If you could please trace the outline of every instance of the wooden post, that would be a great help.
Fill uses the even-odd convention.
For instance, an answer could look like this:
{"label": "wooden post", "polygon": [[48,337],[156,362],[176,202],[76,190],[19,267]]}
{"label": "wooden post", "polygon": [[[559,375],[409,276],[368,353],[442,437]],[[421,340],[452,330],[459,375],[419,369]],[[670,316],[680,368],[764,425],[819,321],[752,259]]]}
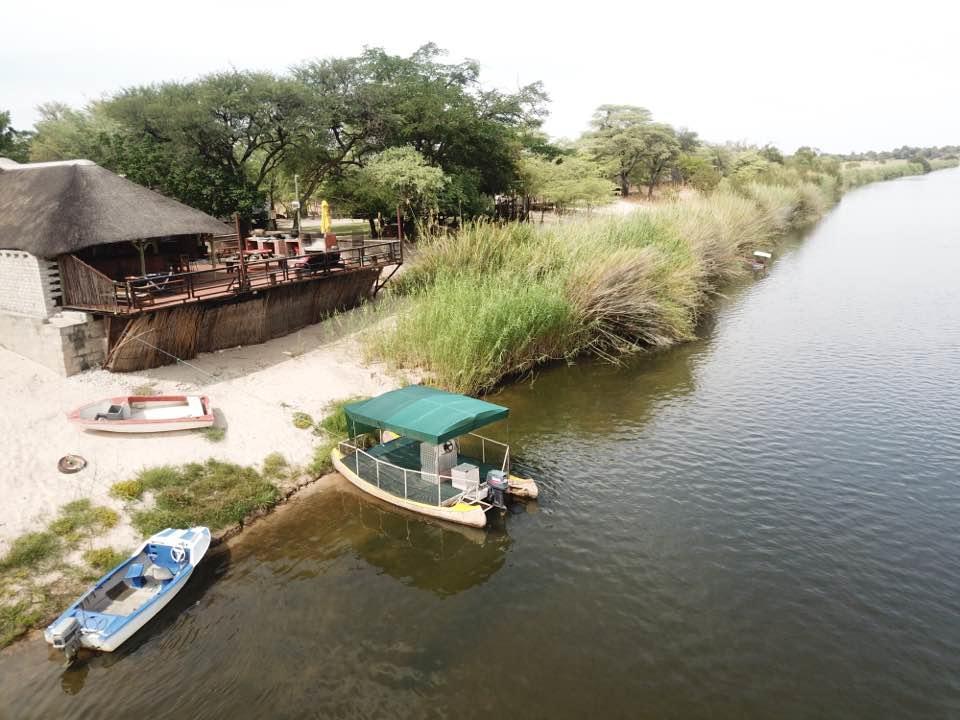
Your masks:
{"label": "wooden post", "polygon": [[402,242],[403,237],[402,232],[402,227],[400,207],[398,203],[397,210],[398,234],[398,239]]}
{"label": "wooden post", "polygon": [[247,283],[245,257],[245,243],[242,237],[239,213],[235,213],[234,216],[236,232],[237,232],[239,257],[238,268],[238,278],[239,288],[241,292],[247,289]]}

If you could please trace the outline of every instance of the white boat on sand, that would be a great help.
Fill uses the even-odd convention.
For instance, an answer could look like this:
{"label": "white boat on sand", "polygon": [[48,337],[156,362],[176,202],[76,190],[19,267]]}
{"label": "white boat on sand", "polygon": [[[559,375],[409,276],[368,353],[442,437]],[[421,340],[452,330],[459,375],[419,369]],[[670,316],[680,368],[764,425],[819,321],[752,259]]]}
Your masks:
{"label": "white boat on sand", "polygon": [[166,529],[157,533],[144,542],[134,554],[103,577],[44,631],[44,639],[55,648],[62,650],[70,660],[81,647],[112,652],[154,617],[183,587],[209,547],[211,538],[209,529],[204,526],[185,529]]}
{"label": "white boat on sand", "polygon": [[171,395],[167,396],[124,396],[105,399],[77,408],[68,414],[68,420],[83,429],[90,430],[127,433],[150,433],[193,429],[212,426],[216,420],[206,396]]}

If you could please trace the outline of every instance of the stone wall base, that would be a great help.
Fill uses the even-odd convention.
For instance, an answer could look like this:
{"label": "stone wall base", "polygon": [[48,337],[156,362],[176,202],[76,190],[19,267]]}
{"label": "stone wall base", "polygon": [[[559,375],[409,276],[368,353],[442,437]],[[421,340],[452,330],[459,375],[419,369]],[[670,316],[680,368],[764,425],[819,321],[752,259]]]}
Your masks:
{"label": "stone wall base", "polygon": [[0,312],[0,346],[45,366],[64,376],[73,375],[102,365],[106,357],[107,344],[103,322],[84,312],[64,311],[47,319],[43,319],[22,315]]}

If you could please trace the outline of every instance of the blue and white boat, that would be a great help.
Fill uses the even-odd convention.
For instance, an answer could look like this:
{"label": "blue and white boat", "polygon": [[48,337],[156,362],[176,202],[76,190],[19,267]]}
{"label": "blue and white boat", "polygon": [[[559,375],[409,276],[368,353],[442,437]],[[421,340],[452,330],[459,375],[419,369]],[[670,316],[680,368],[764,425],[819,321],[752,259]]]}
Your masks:
{"label": "blue and white boat", "polygon": [[194,527],[187,529],[165,529],[148,538],[132,556],[105,575],[43,632],[45,640],[57,649],[63,650],[68,659],[72,658],[80,647],[109,652],[114,651],[155,616],[183,587],[209,547],[211,536],[207,527]]}

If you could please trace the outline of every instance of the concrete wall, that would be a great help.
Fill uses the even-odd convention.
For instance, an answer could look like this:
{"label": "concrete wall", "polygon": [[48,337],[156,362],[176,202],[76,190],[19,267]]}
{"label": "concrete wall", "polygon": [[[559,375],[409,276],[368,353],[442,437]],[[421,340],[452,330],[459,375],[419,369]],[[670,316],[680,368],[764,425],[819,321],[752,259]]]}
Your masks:
{"label": "concrete wall", "polygon": [[106,358],[106,340],[103,320],[94,320],[90,314],[80,312],[66,311],[47,319],[9,313],[0,311],[0,346],[41,364],[62,375],[70,375],[101,366]]}
{"label": "concrete wall", "polygon": [[25,252],[16,250],[0,250],[0,311],[10,312],[37,318],[47,318],[56,312],[57,299],[60,295],[59,273],[57,263],[39,258]]}

